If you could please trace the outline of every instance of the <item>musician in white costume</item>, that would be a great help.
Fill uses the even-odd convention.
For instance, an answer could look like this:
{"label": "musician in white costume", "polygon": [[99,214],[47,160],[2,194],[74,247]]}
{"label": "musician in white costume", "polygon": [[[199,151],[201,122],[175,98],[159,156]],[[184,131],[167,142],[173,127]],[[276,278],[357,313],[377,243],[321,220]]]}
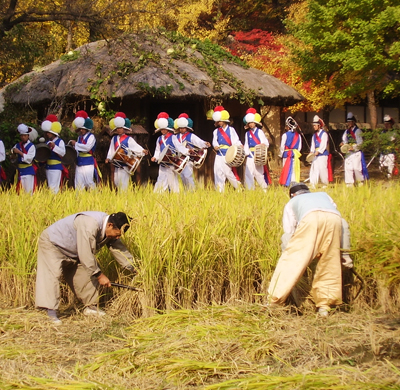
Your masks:
{"label": "musician in white costume", "polygon": [[189,155],[189,150],[182,145],[174,134],[174,121],[166,112],[161,112],[157,117],[155,124],[156,129],[155,132],[161,132],[161,136],[158,137],[155,150],[154,155],[151,159],[151,161],[159,163],[159,171],[157,180],[154,188],[154,192],[161,192],[168,191],[178,193],[179,191],[179,184],[178,175],[175,171],[175,167],[171,163],[160,161],[161,153],[170,152],[175,155],[179,153],[185,156]]}
{"label": "musician in white costume", "polygon": [[345,156],[345,182],[348,187],[353,186],[356,179],[359,186],[363,185],[363,180],[369,178],[367,169],[363,153],[361,150],[361,146],[363,142],[362,132],[356,124],[356,119],[350,111],[347,116],[347,130],[343,134],[341,146],[345,144],[349,144],[349,148]]}
{"label": "musician in white costume", "polygon": [[[193,121],[189,118],[187,114],[183,113],[175,120],[175,128],[177,128],[179,132],[176,136],[179,142],[189,148],[189,152],[192,153],[193,147],[200,149],[204,149],[209,147],[212,145],[210,143],[203,140],[193,133]],[[184,188],[190,190],[194,190],[195,186],[193,175],[193,163],[190,159],[180,174]]]}
{"label": "musician in white costume", "polygon": [[324,129],[324,123],[321,118],[316,114],[313,119],[313,123],[314,133],[311,144],[310,153],[314,153],[315,156],[311,164],[310,173],[310,184],[315,188],[318,184],[320,179],[324,189],[329,183],[328,166],[328,155],[329,157],[328,145],[329,141],[327,132]]}
{"label": "musician in white costume", "polygon": [[79,134],[78,141],[72,140],[70,142],[77,152],[78,157],[77,160],[77,164],[75,174],[75,189],[79,190],[86,189],[94,189],[96,185],[94,180],[95,176],[98,181],[99,170],[97,172],[97,163],[93,155],[96,147],[96,139],[93,133],[91,132],[93,128],[93,122],[85,111],[82,110],[77,112],[74,120],[72,126]]}
{"label": "musician in white costume", "polygon": [[35,145],[31,141],[35,140],[38,134],[36,130],[24,124],[20,124],[17,129],[20,135],[21,142],[17,143],[11,150],[12,153],[17,154],[18,170],[18,175],[17,192],[22,188],[26,192],[30,194],[34,192],[36,185],[36,172],[37,168],[34,162],[36,151]]}
{"label": "musician in white costume", "polygon": [[[149,152],[143,148],[131,137],[125,134],[125,130],[129,130],[131,125],[130,121],[123,112],[117,112],[114,118],[110,120],[109,125],[114,134],[111,140],[110,145],[105,162],[109,163],[115,155],[116,151],[121,147],[124,149],[124,153],[127,154],[129,150],[139,157],[141,157]],[[127,165],[122,162],[115,166],[114,175],[114,183],[117,188],[121,190],[127,190],[129,185],[131,175],[130,174]]]}
{"label": "musician in white costume", "polygon": [[217,106],[212,114],[212,119],[214,120],[216,128],[213,132],[213,138],[212,145],[216,153],[214,164],[214,180],[216,189],[223,193],[227,178],[235,189],[239,188],[241,184],[239,176],[237,176],[236,169],[231,167],[226,164],[226,160],[225,158],[228,148],[233,145],[242,146],[242,144],[235,130],[232,126],[229,126],[230,120],[229,112],[225,110],[223,106]]}
{"label": "musician in white costume", "polygon": [[257,113],[255,109],[251,108],[247,110],[247,112],[243,120],[245,125],[249,129],[245,135],[245,139],[244,150],[247,157],[245,169],[245,184],[247,188],[252,190],[255,189],[255,179],[262,189],[267,189],[269,183],[265,176],[267,174],[265,170],[265,165],[255,165],[255,146],[261,144],[267,145],[266,154],[269,146],[269,142],[261,128],[262,127],[260,114]]}
{"label": "musician in white costume", "polygon": [[63,173],[66,168],[62,165],[61,158],[66,154],[65,142],[59,137],[62,127],[56,115],[48,115],[41,125],[41,127],[45,134],[48,140],[46,143],[52,151],[49,158],[46,162],[46,176],[49,189],[55,194],[58,193],[61,185]]}

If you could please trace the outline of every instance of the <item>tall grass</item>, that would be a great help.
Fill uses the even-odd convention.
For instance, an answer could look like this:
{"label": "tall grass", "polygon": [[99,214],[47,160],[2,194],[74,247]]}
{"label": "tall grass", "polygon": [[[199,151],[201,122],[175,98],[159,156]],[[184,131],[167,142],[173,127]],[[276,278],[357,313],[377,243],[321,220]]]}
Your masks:
{"label": "tall grass", "polygon": [[[280,252],[281,219],[283,207],[288,200],[287,189],[272,186],[267,193],[260,191],[235,192],[228,189],[222,194],[207,188],[188,193],[172,194],[153,194],[151,186],[132,187],[127,193],[118,193],[106,187],[90,192],[76,192],[70,189],[53,196],[47,189],[42,189],[32,196],[6,191],[1,193],[0,236],[0,298],[3,306],[33,306],[34,288],[38,237],[45,228],[59,219],[79,211],[96,210],[107,212],[124,211],[133,218],[132,226],[123,239],[134,256],[139,275],[134,282],[145,290],[138,297],[136,314],[150,315],[156,310],[183,308],[187,309],[214,303],[234,302],[262,303],[266,289]],[[400,214],[400,187],[395,184],[386,187],[373,183],[359,188],[348,188],[340,184],[327,190],[350,225],[352,235],[353,253],[357,269],[367,279],[369,304],[384,304],[387,297],[391,299],[387,307],[398,301],[400,274],[399,234]],[[124,278],[108,251],[103,249],[98,256],[101,268],[111,279]]]}

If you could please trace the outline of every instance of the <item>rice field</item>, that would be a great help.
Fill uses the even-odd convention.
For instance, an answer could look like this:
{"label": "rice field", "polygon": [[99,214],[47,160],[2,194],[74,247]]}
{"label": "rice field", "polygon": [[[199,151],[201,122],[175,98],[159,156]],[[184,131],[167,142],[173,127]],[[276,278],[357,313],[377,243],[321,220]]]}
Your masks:
{"label": "rice field", "polygon": [[[209,188],[181,194],[153,194],[151,186],[133,187],[125,193],[118,193],[106,187],[90,192],[65,191],[55,196],[43,188],[32,196],[7,191],[1,192],[0,241],[0,389],[183,389],[190,388],[213,389],[319,389],[400,388],[400,353],[398,324],[400,281],[400,188],[397,182],[371,182],[363,187],[351,188],[338,184],[327,189],[350,226],[352,237],[352,255],[357,270],[367,284],[349,312],[338,312],[324,322],[316,318],[311,304],[300,312],[265,313],[262,308],[268,283],[280,254],[281,219],[284,206],[289,199],[287,189],[272,186],[266,194],[260,190],[237,192],[228,188],[223,195]],[[138,273],[136,279],[122,273],[105,248],[97,256],[102,270],[111,280],[142,288],[141,292],[105,289],[101,300],[109,315],[107,319],[93,322],[81,316],[80,307],[66,287],[62,287],[63,301],[61,316],[67,325],[57,329],[47,323],[43,314],[34,310],[34,293],[37,241],[41,231],[60,218],[86,209],[108,212],[124,211],[134,219],[123,239],[133,255]]]}

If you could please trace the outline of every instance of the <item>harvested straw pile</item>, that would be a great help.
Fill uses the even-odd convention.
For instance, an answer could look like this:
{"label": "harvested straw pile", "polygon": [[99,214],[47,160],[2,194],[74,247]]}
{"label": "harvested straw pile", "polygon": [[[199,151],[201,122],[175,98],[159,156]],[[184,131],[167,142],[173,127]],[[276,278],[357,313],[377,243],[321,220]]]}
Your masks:
{"label": "harvested straw pile", "polygon": [[179,310],[136,320],[128,326],[127,318],[112,316],[90,321],[77,312],[63,318],[63,325],[56,327],[46,323],[44,314],[32,311],[18,310],[0,312],[1,341],[0,348],[0,388],[5,389],[211,389],[392,389],[400,387],[400,319],[393,317],[377,317],[375,312],[366,310],[350,313],[335,313],[327,319],[318,318],[313,311],[306,310],[302,316],[286,311],[269,313],[256,304],[235,306],[214,306],[197,310]]}

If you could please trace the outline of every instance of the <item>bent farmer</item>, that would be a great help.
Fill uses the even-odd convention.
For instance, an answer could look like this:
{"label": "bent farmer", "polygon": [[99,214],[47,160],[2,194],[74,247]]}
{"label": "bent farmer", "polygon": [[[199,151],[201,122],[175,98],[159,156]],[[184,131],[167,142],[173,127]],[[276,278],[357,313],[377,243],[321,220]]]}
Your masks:
{"label": "bent farmer", "polygon": [[109,215],[102,212],[88,211],[71,215],[56,222],[42,232],[38,244],[38,258],[36,282],[36,307],[47,309],[50,320],[57,324],[61,322],[56,314],[60,301],[60,291],[59,280],[62,275],[76,296],[85,306],[84,315],[104,315],[105,313],[97,309],[98,293],[99,286],[111,287],[110,280],[102,273],[96,259],[95,254],[102,246],[107,245],[113,256],[122,267],[134,272],[134,268],[131,263],[132,256],[120,239],[121,235],[130,227],[126,213],[120,212]]}
{"label": "bent farmer", "polygon": [[341,216],[330,196],[324,192],[311,193],[306,185],[302,183],[294,183],[290,189],[290,200],[284,208],[283,220],[282,253],[271,280],[268,291],[268,301],[271,306],[284,304],[291,291],[303,274],[313,259],[318,259],[314,278],[312,284],[311,294],[320,315],[327,316],[331,306],[342,303],[342,281],[340,248],[342,231],[342,221]]}

